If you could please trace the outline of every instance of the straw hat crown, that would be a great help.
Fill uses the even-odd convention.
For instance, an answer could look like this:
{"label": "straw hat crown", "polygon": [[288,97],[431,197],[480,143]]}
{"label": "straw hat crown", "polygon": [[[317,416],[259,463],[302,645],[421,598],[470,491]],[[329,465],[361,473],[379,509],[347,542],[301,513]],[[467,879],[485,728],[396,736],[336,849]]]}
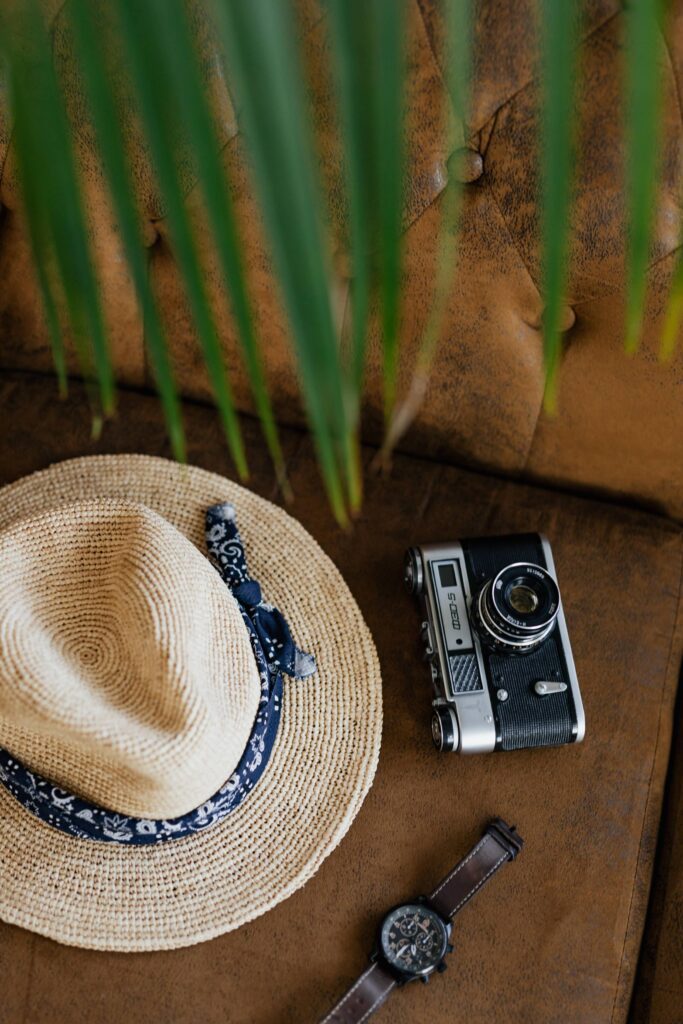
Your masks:
{"label": "straw hat crown", "polygon": [[188,813],[217,791],[230,776],[247,745],[259,703],[260,682],[253,650],[237,603],[212,565],[178,529],[143,504],[115,498],[83,501],[20,520],[0,532],[0,745],[30,768],[71,793],[121,814],[145,818],[171,818]]}

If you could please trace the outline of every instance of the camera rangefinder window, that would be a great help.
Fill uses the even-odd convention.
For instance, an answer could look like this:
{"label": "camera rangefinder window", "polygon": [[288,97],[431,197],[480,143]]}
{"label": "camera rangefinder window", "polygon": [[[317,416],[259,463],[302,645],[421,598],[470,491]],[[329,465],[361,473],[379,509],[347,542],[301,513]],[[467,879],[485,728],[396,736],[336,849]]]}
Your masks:
{"label": "camera rangefinder window", "polygon": [[453,587],[457,585],[455,570],[454,564],[443,564],[439,566],[439,575],[442,586],[447,587]]}

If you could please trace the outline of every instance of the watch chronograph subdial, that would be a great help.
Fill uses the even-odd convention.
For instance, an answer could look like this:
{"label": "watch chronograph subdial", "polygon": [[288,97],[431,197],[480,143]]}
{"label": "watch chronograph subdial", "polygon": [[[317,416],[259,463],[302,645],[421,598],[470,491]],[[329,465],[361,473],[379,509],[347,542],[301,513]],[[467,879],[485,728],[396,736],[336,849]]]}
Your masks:
{"label": "watch chronograph subdial", "polygon": [[413,937],[417,934],[419,926],[417,914],[411,916],[407,916],[401,920],[398,925],[398,928],[401,934],[409,938]]}
{"label": "watch chronograph subdial", "polygon": [[432,930],[422,928],[417,934],[415,940],[415,945],[421,952],[428,953],[434,948],[434,935]]}
{"label": "watch chronograph subdial", "polygon": [[425,976],[435,969],[443,957],[448,945],[448,933],[445,923],[434,910],[424,904],[406,904],[395,909],[388,914],[383,923],[380,935],[381,950],[388,964],[403,974],[415,976]]}

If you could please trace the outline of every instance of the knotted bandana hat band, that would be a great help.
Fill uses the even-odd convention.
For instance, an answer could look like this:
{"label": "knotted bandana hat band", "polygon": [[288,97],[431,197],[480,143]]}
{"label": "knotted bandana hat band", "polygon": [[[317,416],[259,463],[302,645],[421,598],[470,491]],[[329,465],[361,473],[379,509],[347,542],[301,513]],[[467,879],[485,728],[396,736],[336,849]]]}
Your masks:
{"label": "knotted bandana hat band", "polygon": [[243,545],[236,522],[235,508],[230,502],[211,506],[206,513],[206,542],[210,558],[235,598],[246,627],[256,662],[260,683],[259,706],[252,731],[241,758],[231,776],[213,796],[189,813],[169,820],[144,819],[121,815],[77,797],[31,771],[5,750],[0,747],[0,783],[30,812],[48,824],[75,837],[103,842],[130,845],[154,844],[200,832],[225,819],[253,790],[268,764],[280,722],[284,673],[295,678],[304,678],[316,672],[316,659],[296,646],[285,618],[279,610],[263,600],[260,585],[249,576]]}

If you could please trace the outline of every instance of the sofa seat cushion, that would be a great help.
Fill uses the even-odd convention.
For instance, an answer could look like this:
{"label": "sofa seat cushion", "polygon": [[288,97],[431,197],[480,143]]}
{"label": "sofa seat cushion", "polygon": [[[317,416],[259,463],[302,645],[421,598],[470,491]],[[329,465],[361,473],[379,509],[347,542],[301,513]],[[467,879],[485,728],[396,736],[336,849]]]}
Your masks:
{"label": "sofa seat cushion", "polygon": [[[683,542],[678,526],[645,513],[502,480],[401,455],[387,481],[368,474],[364,509],[352,532],[342,533],[332,523],[307,435],[289,429],[282,437],[296,499],[291,509],[339,566],[360,605],[377,643],[384,679],[385,725],[377,780],[347,837],[300,892],[253,923],[205,944],[171,952],[119,955],[65,947],[1,924],[2,1024],[125,1020],[206,1024],[316,1021],[363,969],[382,910],[433,886],[473,843],[488,818],[497,814],[515,823],[526,840],[525,852],[462,912],[454,931],[455,952],[445,975],[396,993],[376,1019],[389,1022],[505,1019],[509,1024],[622,1022],[627,1015],[648,895],[672,726],[673,704],[683,638],[679,602]],[[588,733],[582,746],[468,757],[435,753],[429,737],[430,695],[418,640],[419,612],[401,586],[403,552],[409,544],[478,534],[542,530],[552,541],[586,712]],[[87,407],[77,386],[68,402],[58,403],[52,379],[9,374],[0,381],[4,434],[0,455],[0,481],[7,482],[59,459],[95,451],[169,453],[157,401],[151,396],[121,393],[119,419],[108,425],[100,445],[89,443]],[[232,476],[215,413],[201,406],[186,405],[191,462]],[[279,501],[256,423],[244,420],[254,490]]]}

